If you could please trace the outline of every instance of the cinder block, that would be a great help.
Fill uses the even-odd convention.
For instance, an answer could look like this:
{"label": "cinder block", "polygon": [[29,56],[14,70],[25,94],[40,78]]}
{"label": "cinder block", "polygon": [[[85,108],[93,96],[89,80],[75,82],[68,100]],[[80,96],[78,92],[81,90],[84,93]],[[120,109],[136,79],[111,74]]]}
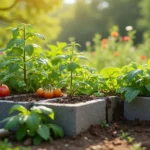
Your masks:
{"label": "cinder block", "polygon": [[113,120],[114,109],[115,109],[120,100],[121,99],[117,96],[111,96],[109,97],[110,103],[110,107],[108,107],[108,122],[112,122]]}
{"label": "cinder block", "polygon": [[86,130],[92,125],[100,124],[101,123],[105,121],[106,121],[106,114],[105,109],[106,103],[104,98],[100,99],[99,99],[88,101],[83,103],[71,104],[62,104],[42,101],[40,102],[35,102],[34,105],[40,105],[48,107],[53,109],[55,113],[55,118],[54,123],[55,123],[61,126],[64,130],[66,136],[73,137]]}
{"label": "cinder block", "polygon": [[125,100],[124,105],[124,117],[129,120],[133,120],[137,119],[142,120],[150,120],[150,97],[137,97],[137,98],[132,101],[133,102],[127,103]]}

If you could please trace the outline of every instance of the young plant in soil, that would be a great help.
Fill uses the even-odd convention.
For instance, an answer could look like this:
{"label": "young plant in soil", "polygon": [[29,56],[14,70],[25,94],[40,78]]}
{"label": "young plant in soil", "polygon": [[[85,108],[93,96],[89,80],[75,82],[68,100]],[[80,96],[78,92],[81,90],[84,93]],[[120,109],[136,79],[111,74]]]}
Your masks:
{"label": "young plant in soil", "polygon": [[55,57],[55,59],[51,62],[57,64],[62,76],[62,79],[59,86],[62,87],[67,87],[67,92],[68,96],[72,98],[73,96],[78,95],[89,95],[94,93],[98,91],[98,84],[99,78],[94,69],[88,68],[87,66],[83,66],[80,64],[80,60],[87,60],[85,56],[83,54],[76,51],[76,46],[80,46],[80,45],[74,42],[73,42],[67,46],[63,55],[59,55]]}
{"label": "young plant in soil", "polygon": [[12,36],[5,49],[6,54],[5,56],[1,58],[0,69],[4,71],[0,73],[0,77],[11,89],[16,91],[19,92],[30,92],[35,91],[36,88],[39,87],[39,83],[43,78],[43,77],[47,78],[47,74],[46,74],[43,66],[46,64],[45,58],[42,52],[42,50],[40,46],[34,43],[32,43],[32,40],[36,37],[38,37],[44,40],[44,36],[42,34],[35,32],[35,31],[31,25],[27,24],[21,24],[14,28],[12,30]]}
{"label": "young plant in soil", "polygon": [[33,141],[34,144],[37,145],[39,144],[44,140],[48,141],[46,140],[52,141],[52,137],[63,137],[64,135],[64,133],[61,127],[60,127],[55,124],[47,122],[49,117],[52,120],[54,120],[54,114],[53,110],[44,106],[34,106],[29,110],[28,110],[24,107],[20,105],[15,105],[10,109],[10,113],[12,113],[15,111],[19,111],[19,114],[7,118],[2,121],[2,122],[6,122],[5,127],[5,129],[12,130],[16,129],[16,139],[19,141],[23,140],[23,139],[28,137],[32,137]]}
{"label": "young plant in soil", "polygon": [[130,102],[134,100],[137,96],[150,96],[150,61],[148,61],[148,64],[142,65],[136,63],[132,63],[128,65],[123,67],[121,73],[121,74],[118,78],[118,83],[119,87],[118,92],[119,93],[124,97],[125,101]]}
{"label": "young plant in soil", "polygon": [[120,68],[110,67],[105,67],[107,68],[103,68],[100,73],[100,82],[99,87],[101,90],[102,91],[107,94],[111,95],[115,95],[118,87],[117,81],[117,77],[119,76],[121,71]]}

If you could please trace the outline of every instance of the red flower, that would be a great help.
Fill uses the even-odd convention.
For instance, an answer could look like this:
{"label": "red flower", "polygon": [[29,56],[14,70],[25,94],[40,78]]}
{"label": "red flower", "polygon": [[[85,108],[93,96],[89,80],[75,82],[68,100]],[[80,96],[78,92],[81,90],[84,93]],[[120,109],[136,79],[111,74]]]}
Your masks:
{"label": "red flower", "polygon": [[144,55],[141,55],[140,58],[142,60],[146,60],[148,58]]}
{"label": "red flower", "polygon": [[123,39],[125,41],[129,41],[130,39],[130,37],[126,36],[124,36]]}
{"label": "red flower", "polygon": [[113,31],[112,33],[111,31],[111,36],[116,37],[120,36],[119,35],[119,33],[115,31]]}
{"label": "red flower", "polygon": [[115,51],[114,54],[114,56],[119,56],[121,54],[117,51]]}

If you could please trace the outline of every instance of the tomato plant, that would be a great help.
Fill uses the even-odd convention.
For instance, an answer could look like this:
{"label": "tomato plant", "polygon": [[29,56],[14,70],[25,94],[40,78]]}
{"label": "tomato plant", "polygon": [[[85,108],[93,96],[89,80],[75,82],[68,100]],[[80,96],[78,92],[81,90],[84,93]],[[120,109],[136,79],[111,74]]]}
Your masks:
{"label": "tomato plant", "polygon": [[1,84],[0,87],[0,97],[2,97],[9,96],[10,92],[10,91],[7,85],[3,84]]}
{"label": "tomato plant", "polygon": [[1,73],[0,74],[0,78],[5,78],[5,82],[10,88],[16,92],[24,93],[29,92],[33,92],[41,83],[46,77],[47,79],[47,74],[44,67],[47,66],[48,61],[44,54],[43,55],[42,49],[40,46],[32,42],[34,38],[38,37],[44,40],[45,39],[43,35],[39,33],[37,33],[31,25],[27,24],[21,24],[16,27],[12,29],[12,35],[10,41],[9,40],[6,47],[4,50],[6,55],[2,58],[0,65],[0,69],[5,71]]}

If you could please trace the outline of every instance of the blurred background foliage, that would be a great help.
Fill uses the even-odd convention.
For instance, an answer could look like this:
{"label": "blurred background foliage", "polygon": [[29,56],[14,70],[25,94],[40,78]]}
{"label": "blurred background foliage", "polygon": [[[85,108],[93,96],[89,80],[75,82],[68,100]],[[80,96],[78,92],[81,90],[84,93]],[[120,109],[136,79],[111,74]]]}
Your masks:
{"label": "blurred background foliage", "polygon": [[[85,55],[86,54],[89,59],[89,64],[99,69],[110,65],[115,66],[120,66],[125,65],[131,61],[135,61],[144,62],[149,58],[150,40],[150,15],[149,11],[150,7],[150,1],[146,0],[80,0],[76,0],[72,4],[73,0],[69,0],[67,4],[64,0],[8,0],[1,0],[0,9],[0,32],[1,36],[0,41],[0,47],[5,47],[10,35],[9,30],[5,30],[6,27],[11,26],[15,26],[20,23],[25,23],[32,24],[36,28],[38,32],[43,34],[46,38],[46,42],[42,43],[38,41],[45,48],[46,44],[55,44],[59,41],[68,43],[69,41],[74,40],[79,43],[81,47],[80,51],[86,51]],[[125,28],[129,26],[133,27],[132,31],[129,31]],[[113,32],[117,32],[118,36],[115,37],[110,34]],[[107,39],[104,44],[104,40],[102,39]]]}

